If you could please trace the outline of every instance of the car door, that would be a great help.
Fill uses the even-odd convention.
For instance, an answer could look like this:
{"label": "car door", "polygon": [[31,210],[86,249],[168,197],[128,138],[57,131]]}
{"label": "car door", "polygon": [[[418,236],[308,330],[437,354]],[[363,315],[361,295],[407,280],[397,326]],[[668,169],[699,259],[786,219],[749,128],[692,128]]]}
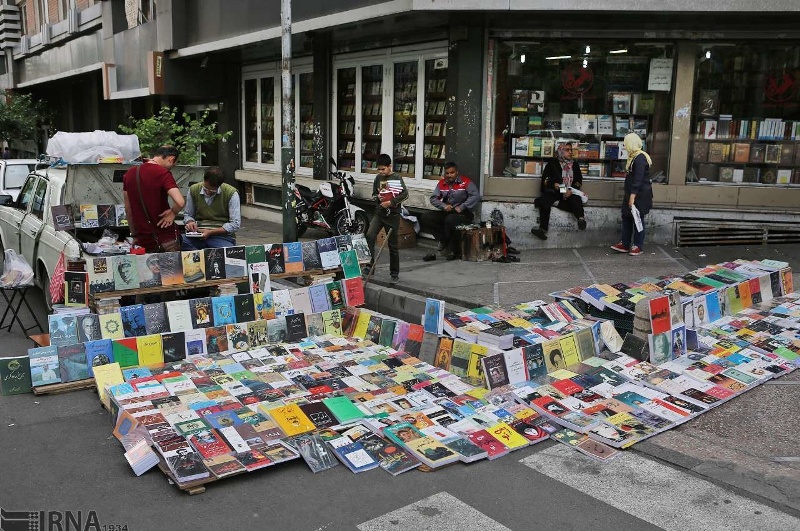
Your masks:
{"label": "car door", "polygon": [[31,266],[36,265],[34,260],[39,237],[43,228],[43,215],[48,183],[47,179],[39,177],[35,185],[34,190],[27,213],[23,218],[20,227],[21,253]]}
{"label": "car door", "polygon": [[3,245],[7,248],[14,249],[16,252],[21,253],[21,227],[22,221],[25,216],[32,201],[36,187],[38,176],[34,175],[30,175],[24,184],[16,201],[9,205],[0,207],[0,229],[2,232]]}

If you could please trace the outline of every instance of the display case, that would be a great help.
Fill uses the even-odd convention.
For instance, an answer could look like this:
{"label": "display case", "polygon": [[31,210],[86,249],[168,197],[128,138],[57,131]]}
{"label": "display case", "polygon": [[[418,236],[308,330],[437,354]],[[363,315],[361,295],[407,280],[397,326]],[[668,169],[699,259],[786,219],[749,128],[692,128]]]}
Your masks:
{"label": "display case", "polygon": [[274,78],[263,78],[261,81],[260,103],[261,113],[261,155],[260,159],[262,163],[275,164],[275,121]]}
{"label": "display case", "polygon": [[393,155],[394,171],[405,177],[414,177],[416,170],[418,83],[419,61],[408,61],[394,63],[394,95],[393,108],[394,112],[393,133]]}
{"label": "display case", "polygon": [[298,108],[298,117],[297,121],[298,127],[299,163],[299,167],[304,168],[313,168],[314,140],[313,99],[313,73],[305,73],[299,75]]}
{"label": "display case", "polygon": [[360,142],[362,171],[366,173],[377,173],[376,159],[381,152],[382,139],[383,93],[383,65],[373,65],[361,67],[361,137]]}
{"label": "display case", "polygon": [[356,106],[356,67],[339,69],[337,73],[337,84],[336,88],[337,94],[337,154],[339,168],[346,171],[355,171],[355,157],[354,146],[356,137],[355,130],[356,118],[355,114]]}
{"label": "display case", "polygon": [[445,62],[434,59],[427,59],[425,63],[425,89],[424,110],[423,151],[422,159],[423,163],[422,178],[427,179],[438,179],[442,176],[446,155],[445,141],[447,126],[447,66]]}

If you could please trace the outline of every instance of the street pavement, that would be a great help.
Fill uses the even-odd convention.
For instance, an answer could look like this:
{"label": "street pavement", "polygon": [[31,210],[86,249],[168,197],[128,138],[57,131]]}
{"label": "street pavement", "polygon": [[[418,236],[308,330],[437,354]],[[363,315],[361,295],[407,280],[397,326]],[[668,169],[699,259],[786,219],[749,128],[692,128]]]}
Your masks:
{"label": "street pavement", "polygon": [[[61,395],[0,397],[0,507],[6,510],[96,511],[102,525],[128,525],[128,529],[241,529],[252,526],[289,530],[390,529],[484,530],[567,529],[788,529],[800,527],[800,457],[794,435],[800,431],[796,405],[800,396],[800,376],[794,374],[769,382],[681,426],[636,445],[612,462],[600,464],[552,441],[512,453],[498,460],[451,466],[432,473],[412,472],[392,478],[380,470],[354,475],[343,466],[315,475],[300,461],[212,483],[203,495],[188,496],[169,484],[161,473],[153,470],[136,479],[124,459],[121,446],[111,434],[111,422],[92,391],[78,391]],[[547,299],[550,292],[594,282],[617,282],[689,270],[701,265],[739,258],[771,258],[789,261],[795,271],[800,271],[800,246],[683,248],[648,246],[640,257],[617,254],[607,248],[613,238],[601,246],[575,249],[522,250],[519,263],[421,261],[432,248],[430,241],[401,252],[401,281],[390,287],[387,251],[382,255],[366,295],[380,310],[403,318],[427,296],[444,299],[450,309]],[[246,219],[239,244],[277,242],[282,240],[280,226]],[[0,332],[6,354],[23,353],[30,343],[18,328]],[[45,313],[38,293],[34,295],[34,310],[42,317]],[[323,238],[325,233],[310,231],[303,240]]]}

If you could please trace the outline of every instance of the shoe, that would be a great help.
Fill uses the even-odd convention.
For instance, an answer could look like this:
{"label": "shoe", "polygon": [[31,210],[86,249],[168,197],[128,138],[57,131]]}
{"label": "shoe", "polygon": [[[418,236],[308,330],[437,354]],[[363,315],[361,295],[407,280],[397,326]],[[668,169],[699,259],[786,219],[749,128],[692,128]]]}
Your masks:
{"label": "shoe", "polygon": [[440,252],[444,250],[445,248],[445,244],[442,242],[438,242],[437,246],[436,251]]}
{"label": "shoe", "polygon": [[583,218],[579,218],[577,224],[578,222],[578,226],[579,230],[585,230],[587,225],[586,220]]}
{"label": "shoe", "polygon": [[627,253],[631,250],[630,249],[626,247],[621,242],[614,245],[610,246],[611,249],[618,252],[623,253]]}
{"label": "shoe", "polygon": [[636,246],[632,246],[629,252],[630,256],[636,256],[641,255],[643,251],[640,247]]}
{"label": "shoe", "polygon": [[508,254],[520,254],[520,251],[515,248],[516,247],[508,246],[506,250]]}
{"label": "shoe", "polygon": [[535,228],[531,229],[531,234],[542,240],[547,240],[547,236],[546,231],[540,228]]}
{"label": "shoe", "polygon": [[399,276],[397,275],[392,275],[390,281],[391,284],[397,284],[399,281]]}
{"label": "shoe", "polygon": [[434,253],[427,253],[422,259],[422,260],[427,262],[436,260],[436,254]]}

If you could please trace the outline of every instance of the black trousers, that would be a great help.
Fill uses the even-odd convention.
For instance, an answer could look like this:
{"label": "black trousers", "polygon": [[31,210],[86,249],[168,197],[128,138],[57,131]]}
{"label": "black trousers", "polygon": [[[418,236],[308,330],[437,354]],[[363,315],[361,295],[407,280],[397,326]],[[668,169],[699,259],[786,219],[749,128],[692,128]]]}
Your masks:
{"label": "black trousers", "polygon": [[400,215],[399,211],[387,211],[384,207],[377,206],[366,234],[366,238],[368,243],[371,256],[370,266],[374,266],[375,252],[375,244],[378,234],[383,227],[387,233],[391,228],[392,230],[388,240],[390,267],[390,276],[399,276],[400,268],[400,261],[398,243],[398,233],[400,221]]}
{"label": "black trousers", "polygon": [[540,217],[539,224],[541,229],[548,230],[551,211],[553,204],[558,201],[558,208],[564,211],[571,212],[576,218],[580,218],[584,216],[584,211],[583,204],[579,196],[574,194],[566,198],[556,190],[546,189],[538,199],[537,203],[540,213]]}
{"label": "black trousers", "polygon": [[433,210],[424,212],[420,221],[423,225],[432,229],[434,237],[443,244],[445,249],[449,249],[456,254],[460,254],[460,241],[457,235],[456,227],[460,225],[472,223],[474,216],[472,212],[468,210],[459,213],[454,210],[449,211],[439,210]]}

